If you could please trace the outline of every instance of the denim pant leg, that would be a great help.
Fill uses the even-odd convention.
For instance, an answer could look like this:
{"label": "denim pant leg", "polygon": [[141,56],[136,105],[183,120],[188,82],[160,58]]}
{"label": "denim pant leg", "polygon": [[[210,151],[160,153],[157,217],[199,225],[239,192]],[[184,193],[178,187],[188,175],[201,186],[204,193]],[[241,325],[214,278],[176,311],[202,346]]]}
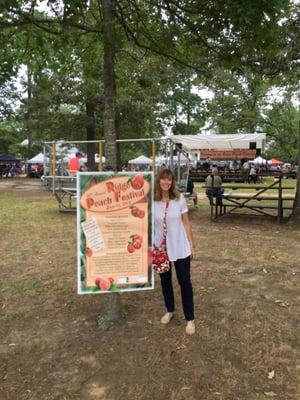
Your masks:
{"label": "denim pant leg", "polygon": [[175,308],[174,294],[173,290],[172,281],[172,268],[169,268],[171,269],[167,272],[160,274],[161,284],[166,308],[168,312],[174,312]]}
{"label": "denim pant leg", "polygon": [[193,290],[191,282],[190,269],[190,257],[188,257],[183,259],[179,259],[174,262],[176,270],[177,279],[181,288],[181,293],[183,310],[185,317],[186,321],[194,320],[194,309],[193,294]]}

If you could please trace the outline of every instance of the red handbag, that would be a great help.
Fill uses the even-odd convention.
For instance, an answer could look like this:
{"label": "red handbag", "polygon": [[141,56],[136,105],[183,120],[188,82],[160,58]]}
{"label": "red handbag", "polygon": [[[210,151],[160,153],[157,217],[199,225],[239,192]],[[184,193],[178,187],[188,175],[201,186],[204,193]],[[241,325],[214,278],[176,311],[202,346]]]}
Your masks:
{"label": "red handbag", "polygon": [[170,269],[170,264],[167,252],[166,245],[166,237],[167,233],[166,220],[167,211],[169,203],[167,201],[166,205],[163,223],[163,238],[160,246],[159,247],[155,246],[154,247],[152,251],[152,265],[154,272],[159,273],[164,273],[169,271]]}

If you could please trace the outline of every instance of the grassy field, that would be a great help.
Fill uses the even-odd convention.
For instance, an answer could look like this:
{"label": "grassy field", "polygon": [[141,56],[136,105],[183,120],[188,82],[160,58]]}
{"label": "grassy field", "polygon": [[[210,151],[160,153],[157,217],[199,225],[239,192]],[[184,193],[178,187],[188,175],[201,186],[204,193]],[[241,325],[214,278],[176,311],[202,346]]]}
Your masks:
{"label": "grassy field", "polygon": [[195,238],[197,255],[192,267],[197,331],[194,337],[187,337],[184,333],[185,324],[180,304],[180,294],[175,280],[177,307],[175,318],[169,326],[162,326],[159,321],[164,309],[158,278],[154,291],[121,294],[127,320],[124,325],[108,331],[97,330],[96,318],[103,312],[107,299],[106,295],[92,296],[77,296],[76,291],[76,215],[59,213],[56,201],[52,194],[39,186],[37,181],[2,181],[0,183],[0,218],[1,224],[0,257],[0,399],[7,400],[170,400],[267,400],[273,398],[279,400],[296,400],[299,396],[299,342],[298,323],[300,297],[299,292],[300,231],[266,218],[230,217],[211,224],[208,203],[203,192],[199,193],[199,209],[191,208],[190,214]]}

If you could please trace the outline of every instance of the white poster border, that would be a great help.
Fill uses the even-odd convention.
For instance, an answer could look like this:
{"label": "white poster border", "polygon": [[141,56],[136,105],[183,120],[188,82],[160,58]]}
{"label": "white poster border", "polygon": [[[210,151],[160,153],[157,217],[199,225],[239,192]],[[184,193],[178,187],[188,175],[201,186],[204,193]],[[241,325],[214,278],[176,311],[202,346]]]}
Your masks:
{"label": "white poster border", "polygon": [[150,285],[145,287],[129,288],[122,288],[115,292],[107,291],[81,291],[81,270],[80,247],[80,239],[81,227],[80,214],[81,208],[80,201],[81,197],[80,184],[80,180],[81,176],[88,175],[95,176],[100,175],[104,175],[111,176],[112,174],[117,177],[127,175],[151,175],[151,198],[149,199],[151,202],[151,241],[152,239],[151,247],[153,247],[154,233],[154,214],[153,216],[154,208],[153,196],[154,190],[154,175],[152,171],[124,171],[115,173],[112,171],[105,171],[102,172],[92,171],[87,172],[78,172],[76,178],[76,185],[77,199],[76,203],[77,209],[77,221],[76,225],[77,229],[77,295],[93,295],[117,293],[130,292],[150,290],[154,290],[154,272],[151,267],[151,280]]}

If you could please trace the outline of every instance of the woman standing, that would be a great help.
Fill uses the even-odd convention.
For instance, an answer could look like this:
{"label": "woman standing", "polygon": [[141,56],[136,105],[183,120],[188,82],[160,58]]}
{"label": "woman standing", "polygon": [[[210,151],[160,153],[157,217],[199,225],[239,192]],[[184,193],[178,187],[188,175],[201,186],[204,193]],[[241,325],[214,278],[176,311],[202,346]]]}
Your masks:
{"label": "woman standing", "polygon": [[[193,335],[195,331],[194,314],[193,293],[190,274],[190,263],[194,256],[194,248],[191,227],[188,215],[188,209],[183,195],[176,189],[176,185],[173,173],[168,169],[163,169],[156,178],[154,200],[154,246],[160,246],[163,238],[163,227],[165,212],[166,216],[167,234],[166,238],[169,261],[174,263],[177,277],[181,290],[182,303],[184,315],[187,322],[186,331],[187,335]],[[173,317],[175,309],[175,305],[172,281],[172,268],[167,272],[160,274],[163,295],[167,312],[161,319],[161,324],[168,324]]]}

